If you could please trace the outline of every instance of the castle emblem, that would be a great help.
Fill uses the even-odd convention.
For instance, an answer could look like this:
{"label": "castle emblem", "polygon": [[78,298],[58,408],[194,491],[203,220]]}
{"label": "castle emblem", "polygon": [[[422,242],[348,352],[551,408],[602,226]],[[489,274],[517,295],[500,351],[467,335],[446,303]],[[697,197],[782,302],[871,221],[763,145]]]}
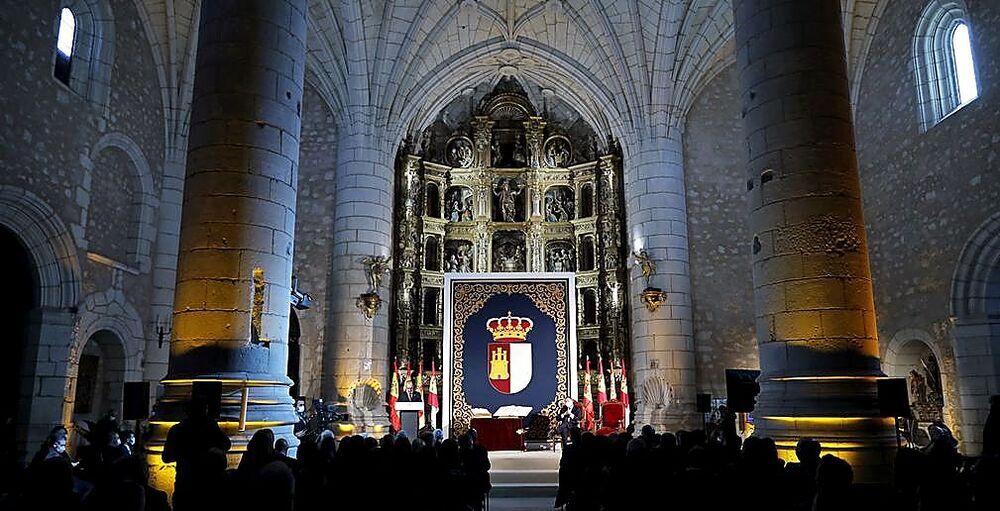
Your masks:
{"label": "castle emblem", "polygon": [[488,343],[488,375],[491,386],[496,390],[504,394],[515,394],[525,389],[531,381],[532,373],[532,357],[531,344],[525,341],[528,333],[533,327],[533,322],[530,318],[515,317],[509,311],[506,317],[490,318],[486,323],[486,329],[492,334],[493,342]]}

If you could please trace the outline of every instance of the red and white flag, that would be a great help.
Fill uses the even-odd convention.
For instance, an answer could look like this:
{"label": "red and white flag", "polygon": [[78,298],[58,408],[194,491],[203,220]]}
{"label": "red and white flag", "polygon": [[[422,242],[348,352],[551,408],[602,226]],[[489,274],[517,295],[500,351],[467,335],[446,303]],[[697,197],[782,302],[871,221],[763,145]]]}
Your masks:
{"label": "red and white flag", "polygon": [[427,397],[427,402],[430,407],[430,419],[433,427],[437,428],[436,419],[440,407],[438,393],[437,381],[435,363],[433,360]]}
{"label": "red and white flag", "polygon": [[399,391],[398,366],[398,362],[394,359],[393,369],[388,398],[389,415],[391,426],[395,431],[399,431],[401,428],[400,418],[396,408],[396,403],[398,399]]}
{"label": "red and white flag", "polygon": [[607,391],[603,369],[603,361],[601,356],[599,355],[598,361],[597,382],[596,400],[598,407],[604,404],[607,400]]}
{"label": "red and white flag", "polygon": [[[422,396],[424,395],[423,380],[423,371],[422,358],[418,364],[418,370],[416,375],[415,386],[416,391]],[[425,419],[423,410],[418,411],[418,419],[419,429],[423,429],[425,425]]]}
{"label": "red and white flag", "polygon": [[625,410],[625,420],[624,424],[627,426],[630,422],[630,398],[628,384],[627,369],[623,358],[621,361],[621,402],[623,403]]}
{"label": "red and white flag", "polygon": [[586,366],[584,374],[584,381],[583,394],[580,401],[586,415],[584,419],[583,429],[588,431],[592,429],[594,422],[594,407],[591,397],[592,393],[590,360],[588,355],[586,358]]}

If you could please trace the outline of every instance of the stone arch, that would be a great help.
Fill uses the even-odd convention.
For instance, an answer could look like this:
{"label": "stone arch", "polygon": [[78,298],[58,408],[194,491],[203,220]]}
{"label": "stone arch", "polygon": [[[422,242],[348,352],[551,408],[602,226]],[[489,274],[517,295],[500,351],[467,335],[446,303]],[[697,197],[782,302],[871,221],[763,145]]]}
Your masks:
{"label": "stone arch", "polygon": [[963,247],[952,281],[952,296],[951,305],[953,317],[959,318],[985,315],[992,309],[992,305],[997,298],[992,292],[991,283],[996,277],[998,271],[997,266],[1000,261],[1000,213],[996,213],[979,226]]}
{"label": "stone arch", "polygon": [[[99,342],[102,354],[106,353],[114,359],[111,369],[115,371],[115,376],[121,382],[142,380],[141,360],[145,345],[145,337],[141,319],[138,313],[125,297],[120,288],[113,288],[106,291],[89,295],[82,301],[76,326],[76,333],[70,347],[64,394],[65,398],[62,412],[63,424],[68,428],[72,427],[80,359],[88,343],[95,339]],[[120,405],[120,396],[117,401],[111,401]],[[107,333],[98,336],[102,331]]]}
{"label": "stone arch", "polygon": [[962,403],[960,423],[966,433],[963,444],[967,455],[980,452],[982,428],[989,410],[989,397],[1000,393],[1000,213],[996,213],[979,226],[964,245],[953,276],[951,301],[953,329],[953,345]]}
{"label": "stone arch", "polygon": [[39,306],[45,308],[68,309],[77,306],[80,291],[81,271],[73,238],[57,214],[41,199],[27,190],[7,185],[0,185],[0,223],[18,235],[32,257],[39,288]]}
{"label": "stone arch", "polygon": [[957,421],[960,407],[957,380],[955,372],[954,354],[951,348],[921,329],[904,329],[897,332],[882,350],[882,369],[889,377],[907,377],[910,370],[920,366],[919,357],[925,352],[931,352],[939,365],[941,390],[943,401],[942,413],[945,422],[957,437],[961,438],[960,426]]}
{"label": "stone arch", "polygon": [[[108,0],[62,0],[54,15],[57,18],[62,8],[69,8],[74,16],[76,25],[69,88],[92,103],[104,115],[108,114],[112,70],[115,48],[115,35],[114,18]],[[57,21],[53,26],[53,43],[59,26]]]}
{"label": "stone arch", "polygon": [[[151,167],[138,144],[125,134],[118,132],[111,132],[102,136],[91,149],[88,157],[84,159],[85,176],[83,181],[85,185],[84,192],[84,215],[88,214],[90,202],[90,189],[95,160],[101,152],[110,148],[121,150],[129,158],[138,187],[131,200],[137,214],[128,236],[127,264],[134,265],[143,274],[151,268],[151,251],[156,232],[154,217],[159,201],[156,194]],[[82,225],[86,226],[86,221],[81,221]]]}

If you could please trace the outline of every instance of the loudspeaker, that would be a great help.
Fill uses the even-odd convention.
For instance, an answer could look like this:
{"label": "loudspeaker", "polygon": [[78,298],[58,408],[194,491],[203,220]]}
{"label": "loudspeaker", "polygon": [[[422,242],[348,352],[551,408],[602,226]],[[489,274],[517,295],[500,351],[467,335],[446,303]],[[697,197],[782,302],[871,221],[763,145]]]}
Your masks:
{"label": "loudspeaker", "polygon": [[756,380],[760,374],[760,370],[734,369],[726,369],[727,405],[729,411],[734,412],[748,413],[754,410],[756,401],[755,398],[760,392],[760,387]]}
{"label": "loudspeaker", "polygon": [[222,382],[218,381],[197,381],[192,384],[192,401],[201,401],[207,403],[208,416],[217,420],[221,405]]}
{"label": "loudspeaker", "polygon": [[703,413],[701,414],[711,413],[711,403],[712,395],[709,393],[697,393],[696,396],[696,409],[697,413]]}
{"label": "loudspeaker", "polygon": [[150,385],[148,381],[140,381],[136,382],[125,382],[123,392],[123,405],[122,420],[143,420],[149,418]]}
{"label": "loudspeaker", "polygon": [[879,405],[880,415],[884,417],[910,417],[911,413],[909,399],[907,382],[905,378],[886,378],[877,380],[877,394]]}

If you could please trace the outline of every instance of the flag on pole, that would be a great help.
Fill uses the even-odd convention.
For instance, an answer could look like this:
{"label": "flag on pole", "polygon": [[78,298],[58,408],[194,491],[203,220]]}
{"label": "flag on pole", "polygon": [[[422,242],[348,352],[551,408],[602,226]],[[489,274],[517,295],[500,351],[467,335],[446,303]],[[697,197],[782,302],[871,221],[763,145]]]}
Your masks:
{"label": "flag on pole", "polygon": [[612,401],[617,400],[616,382],[615,369],[615,362],[613,358],[609,365],[609,393],[608,398]]}
{"label": "flag on pole", "polygon": [[[423,380],[423,363],[422,358],[418,364],[418,370],[416,376],[415,385],[416,391],[422,396],[424,395]],[[423,410],[418,411],[418,419],[419,429],[423,429],[425,425],[425,419]]]}
{"label": "flag on pole", "polygon": [[427,401],[430,407],[430,418],[433,428],[437,427],[436,421],[438,412],[440,407],[439,403],[435,363],[432,359],[432,364]]}
{"label": "flag on pole", "polygon": [[398,361],[394,360],[393,368],[393,372],[390,385],[388,400],[390,424],[395,431],[399,431],[401,427],[399,415],[396,408],[396,403],[398,399],[399,391],[398,366]]}
{"label": "flag on pole", "polygon": [[599,354],[598,362],[597,383],[596,400],[598,407],[604,404],[607,400],[607,392],[604,374],[603,371],[603,361],[601,356]]}
{"label": "flag on pole", "polygon": [[623,403],[625,410],[625,423],[626,425],[630,424],[630,398],[628,386],[627,369],[623,358],[621,361],[621,402]]}
{"label": "flag on pole", "polygon": [[580,400],[582,406],[586,415],[584,419],[583,430],[588,431],[593,430],[594,420],[594,407],[591,398],[592,393],[591,380],[591,372],[589,356],[586,359],[586,366],[584,374],[584,380],[583,395]]}

